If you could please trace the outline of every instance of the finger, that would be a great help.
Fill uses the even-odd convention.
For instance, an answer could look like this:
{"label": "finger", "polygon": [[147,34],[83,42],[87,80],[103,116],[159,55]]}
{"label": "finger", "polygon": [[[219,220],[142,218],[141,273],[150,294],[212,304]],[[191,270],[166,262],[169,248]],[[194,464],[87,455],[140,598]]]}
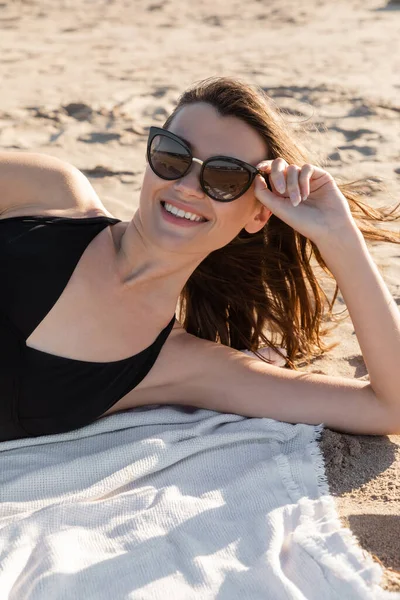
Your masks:
{"label": "finger", "polygon": [[310,180],[314,172],[314,167],[307,163],[302,166],[299,178],[300,193],[303,201],[309,196],[310,192]]}
{"label": "finger", "polygon": [[272,158],[271,160],[264,160],[257,164],[256,167],[257,168],[261,170],[266,172],[270,172],[272,163],[274,163],[273,162]]}
{"label": "finger", "polygon": [[284,194],[286,190],[287,185],[286,187],[285,171],[288,166],[288,164],[283,158],[279,157],[274,160],[271,166],[271,180],[275,188],[279,193]]}
{"label": "finger", "polygon": [[290,200],[284,196],[280,196],[278,192],[270,191],[267,186],[263,176],[257,175],[255,179],[255,187],[254,189],[256,198],[271,212],[279,216],[281,208],[285,205],[290,204]]}
{"label": "finger", "polygon": [[289,165],[286,172],[287,186],[291,202],[296,207],[301,201],[300,189],[299,184],[299,174],[301,170],[297,165]]}

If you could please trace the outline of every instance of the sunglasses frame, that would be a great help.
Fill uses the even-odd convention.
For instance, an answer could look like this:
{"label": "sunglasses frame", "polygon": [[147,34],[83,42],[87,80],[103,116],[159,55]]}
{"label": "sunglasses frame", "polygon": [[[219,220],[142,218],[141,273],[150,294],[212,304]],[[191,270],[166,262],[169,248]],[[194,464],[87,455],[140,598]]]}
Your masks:
{"label": "sunglasses frame", "polygon": [[[272,191],[267,175],[252,165],[236,158],[221,155],[209,157],[204,161],[193,156],[191,149],[187,143],[174,133],[162,128],[151,126],[149,130],[149,135],[147,145],[146,157],[149,164],[155,174],[162,179],[170,181],[181,179],[188,173],[194,162],[198,163],[201,167],[199,178],[201,187],[206,195],[216,201],[221,202],[230,202],[242,196],[251,186],[257,174],[260,174],[264,179],[269,189]],[[248,183],[238,195],[228,199],[214,198],[207,190],[204,184],[203,173],[209,162],[221,159],[240,166],[247,170],[250,176]],[[184,173],[176,177],[167,178],[156,173],[152,165],[150,153],[151,144],[153,140],[157,135],[162,135],[167,137],[180,144],[189,154],[191,161]]]}

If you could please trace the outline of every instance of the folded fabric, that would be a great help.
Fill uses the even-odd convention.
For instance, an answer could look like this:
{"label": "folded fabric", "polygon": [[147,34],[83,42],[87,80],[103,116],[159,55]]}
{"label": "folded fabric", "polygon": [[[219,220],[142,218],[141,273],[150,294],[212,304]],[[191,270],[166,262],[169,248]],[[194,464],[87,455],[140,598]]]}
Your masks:
{"label": "folded fabric", "polygon": [[251,418],[180,406],[143,407],[111,415],[81,429],[63,434],[0,443],[0,587],[2,600],[121,600],[131,598],[143,600],[282,600],[340,600],[399,599],[400,595],[384,591],[379,585],[383,570],[359,546],[349,530],[342,528],[328,490],[322,457],[317,442],[324,426],[292,425],[265,418]]}

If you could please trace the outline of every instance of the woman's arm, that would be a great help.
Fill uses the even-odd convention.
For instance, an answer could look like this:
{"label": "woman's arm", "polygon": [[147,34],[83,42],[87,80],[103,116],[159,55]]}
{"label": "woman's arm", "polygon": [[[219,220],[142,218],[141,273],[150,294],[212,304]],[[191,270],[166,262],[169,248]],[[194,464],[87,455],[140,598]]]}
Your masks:
{"label": "woman's arm", "polygon": [[150,373],[138,387],[132,398],[132,406],[147,404],[184,404],[217,411],[253,417],[267,417],[291,423],[324,424],[331,429],[347,433],[377,435],[400,434],[400,317],[398,309],[369,253],[359,228],[355,232],[348,231],[346,237],[319,245],[320,252],[337,280],[351,316],[370,377],[370,381],[298,372],[270,365],[226,346],[198,338],[181,329],[174,330]]}
{"label": "woman's arm", "polygon": [[376,395],[382,403],[400,417],[400,312],[367,248],[365,241],[359,229],[355,227],[351,235],[346,234],[341,237],[335,237],[318,244],[318,248],[325,262],[335,278],[342,294],[349,312],[369,375],[370,384]]}
{"label": "woman's arm", "polygon": [[89,181],[78,169],[71,164],[49,155],[29,152],[10,152],[0,151],[0,214],[29,209],[30,214],[39,214],[45,210],[64,211],[69,209],[85,211],[104,208]]}

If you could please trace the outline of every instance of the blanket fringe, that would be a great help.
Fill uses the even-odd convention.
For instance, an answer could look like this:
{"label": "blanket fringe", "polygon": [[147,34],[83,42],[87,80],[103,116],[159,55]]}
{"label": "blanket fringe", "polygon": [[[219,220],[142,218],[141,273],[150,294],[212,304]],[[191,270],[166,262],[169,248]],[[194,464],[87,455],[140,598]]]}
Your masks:
{"label": "blanket fringe", "polygon": [[330,495],[329,486],[326,471],[324,458],[319,446],[322,434],[326,426],[322,423],[313,427],[315,434],[314,439],[311,439],[308,445],[308,450],[310,453],[317,478],[318,487],[322,495]]}
{"label": "blanket fringe", "polygon": [[[379,586],[383,575],[383,570],[380,564],[374,561],[372,555],[361,547],[359,540],[351,530],[343,525],[337,511],[333,496],[330,494],[328,478],[327,477],[324,457],[319,445],[320,440],[325,427],[324,424],[313,426],[316,435],[310,441],[307,446],[313,464],[317,479],[317,483],[321,496],[320,500],[325,506],[327,518],[334,525],[337,530],[337,535],[339,535],[351,553],[355,556],[362,566],[364,572],[363,581],[364,586],[369,578],[370,592],[374,590],[379,598],[386,597],[385,590]],[[318,550],[323,561],[328,563],[332,558],[321,546]],[[307,540],[303,540],[303,544],[307,546]]]}

